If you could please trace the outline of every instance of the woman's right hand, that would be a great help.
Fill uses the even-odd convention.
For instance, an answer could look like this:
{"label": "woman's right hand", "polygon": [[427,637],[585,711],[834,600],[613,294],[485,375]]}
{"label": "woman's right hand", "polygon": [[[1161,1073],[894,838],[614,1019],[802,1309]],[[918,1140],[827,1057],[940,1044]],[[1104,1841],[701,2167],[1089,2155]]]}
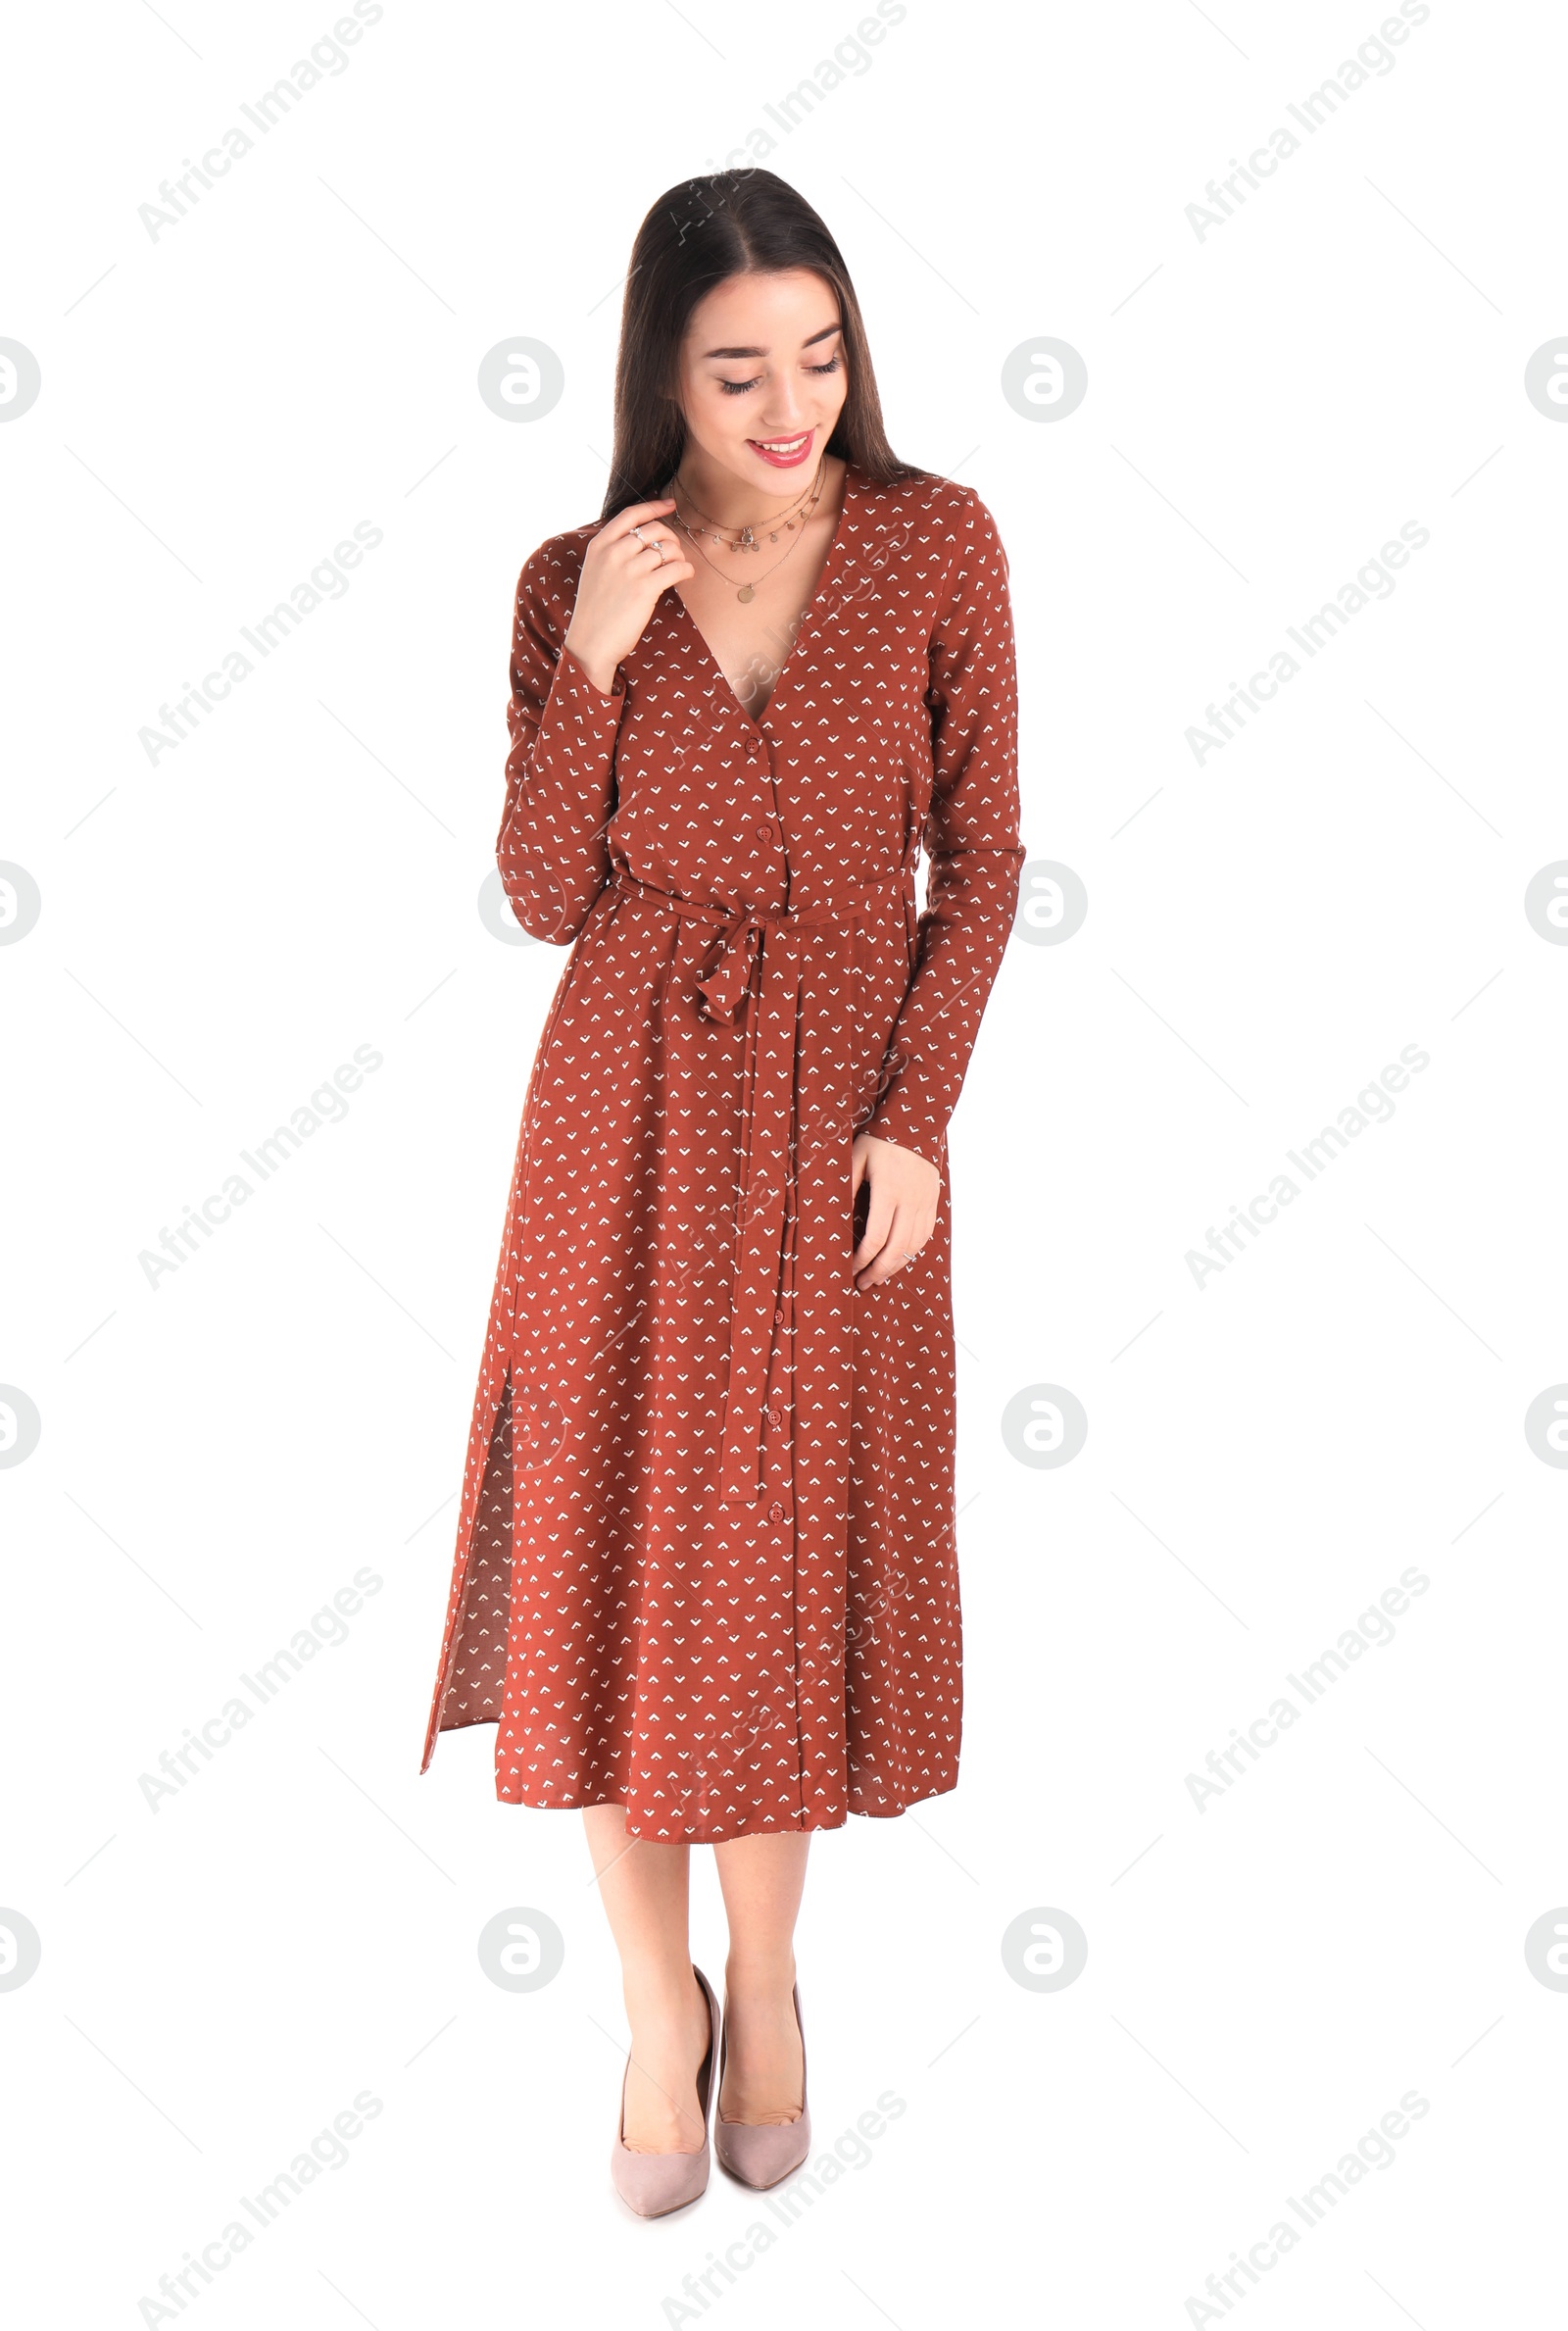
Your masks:
{"label": "woman's right hand", "polygon": [[572,617],[564,643],[603,694],[612,694],[616,668],[639,640],[664,589],[696,574],[662,515],[677,507],[671,497],[627,506],[591,538],[585,551]]}

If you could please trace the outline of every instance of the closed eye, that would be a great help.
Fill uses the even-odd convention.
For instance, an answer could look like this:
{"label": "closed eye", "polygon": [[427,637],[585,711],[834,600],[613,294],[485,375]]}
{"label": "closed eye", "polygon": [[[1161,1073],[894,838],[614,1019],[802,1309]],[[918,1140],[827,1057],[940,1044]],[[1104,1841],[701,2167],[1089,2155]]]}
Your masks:
{"label": "closed eye", "polygon": [[[725,393],[733,395],[746,393],[758,385],[762,376],[759,375],[752,379],[737,382],[721,379],[718,384]],[[840,358],[836,356],[825,363],[805,368],[808,372],[817,374],[830,374],[839,370]]]}

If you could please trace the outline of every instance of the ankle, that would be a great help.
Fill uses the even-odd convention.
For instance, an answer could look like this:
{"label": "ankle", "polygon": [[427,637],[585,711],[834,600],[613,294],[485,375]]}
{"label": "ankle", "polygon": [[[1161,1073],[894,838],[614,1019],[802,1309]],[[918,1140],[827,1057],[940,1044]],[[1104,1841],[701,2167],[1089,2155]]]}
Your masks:
{"label": "ankle", "polygon": [[623,1969],[622,1984],[623,2000],[628,2018],[634,2021],[681,2021],[705,2003],[690,1960],[650,1960]]}
{"label": "ankle", "polygon": [[797,1968],[793,1951],[787,1948],[781,1953],[731,1952],[726,1961],[725,1972],[726,1989],[731,1997],[754,1999],[789,1999],[797,1978]]}

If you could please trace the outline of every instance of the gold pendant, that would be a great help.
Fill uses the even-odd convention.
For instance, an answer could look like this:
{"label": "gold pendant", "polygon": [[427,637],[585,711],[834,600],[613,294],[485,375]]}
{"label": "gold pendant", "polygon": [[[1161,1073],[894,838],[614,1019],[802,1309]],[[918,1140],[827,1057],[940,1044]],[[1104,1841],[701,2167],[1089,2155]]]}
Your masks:
{"label": "gold pendant", "polygon": [[743,603],[750,602],[755,596],[755,587],[749,583],[740,588],[737,593],[738,600]]}

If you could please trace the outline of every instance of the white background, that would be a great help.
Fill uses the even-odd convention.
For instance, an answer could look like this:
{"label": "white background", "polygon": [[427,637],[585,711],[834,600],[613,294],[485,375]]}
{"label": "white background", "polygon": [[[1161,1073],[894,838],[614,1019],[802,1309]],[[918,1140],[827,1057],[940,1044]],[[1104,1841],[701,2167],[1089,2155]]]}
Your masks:
{"label": "white background", "polygon": [[[4,1472],[8,1816],[0,1894],[43,1938],[38,1973],[0,1999],[13,2312],[26,2322],[137,2323],[141,2304],[366,2089],[383,2108],[328,2171],[182,2310],[204,2325],[795,2322],[1185,2324],[1202,2291],[1413,2089],[1429,2111],[1229,2312],[1279,2326],[1522,2323],[1557,2289],[1565,1997],[1526,1966],[1525,1932],[1562,1902],[1563,1474],[1526,1445],[1526,1407],[1563,1377],[1563,952],[1526,919],[1526,883],[1567,851],[1560,740],[1564,428],[1526,399],[1526,361],[1563,326],[1561,17],[1446,2],[1230,220],[1199,238],[1185,211],[1378,29],[1379,1],[1023,11],[921,1],[786,135],[766,114],[855,31],[852,6],[413,7],[400,0],[275,131],[156,241],[137,212],[329,28],[333,8],[95,5],[13,23],[5,144],[10,261],[1,328],[39,359],[42,395],[0,438],[9,520],[0,585],[14,686],[0,852],[41,887],[37,928],[0,956],[11,1119],[0,1376],[38,1406],[37,1450]],[[477,910],[500,812],[513,584],[533,545],[599,511],[622,269],[649,203],[769,125],[775,167],[826,217],[861,292],[894,448],[979,489],[1008,545],[1020,653],[1025,840],[1088,887],[1083,929],[1054,946],[1032,875],[953,1130],[967,1728],[956,1795],[817,1839],[798,1947],[819,2153],[891,2089],[906,2109],[798,2225],[685,2317],[663,2303],[764,2212],[726,2179],[665,2225],[621,2211],[606,2172],[625,2038],[615,1966],[576,1817],[497,1806],[488,1727],[450,1736],[418,1776],[467,1425],[526,1073],[560,956],[493,936]],[[329,603],[155,768],[137,733],[365,519],[385,538]],[[350,1104],[155,1292],[137,1259],[364,1043],[384,1057]],[[1183,733],[1413,520],[1431,542],[1240,734],[1199,766]],[[1431,1065],[1245,1252],[1200,1290],[1185,1258],[1410,1044]],[[138,1783],[363,1566],[382,1588],[299,1676],[155,1812]],[[1395,1627],[1201,1812],[1186,1783],[1412,1564],[1431,1582]],[[566,393],[542,421],[509,426],[475,393],[484,352],[521,332],[561,354]],[[507,1994],[478,1965],[480,1927],[519,1904],[560,1924],[566,1963],[543,1992]],[[1001,394],[1004,360],[1039,333],[1081,351],[1090,391],[1067,420],[1027,421]],[[1088,1443],[1062,1467],[1019,1463],[1000,1431],[1005,1403],[1041,1383],[1082,1400]],[[1042,1907],[1082,1924],[1088,1965],[1055,1994],[1011,1979],[1002,1933]],[[710,1857],[695,1856],[694,1953],[716,1973],[724,1943]]]}

